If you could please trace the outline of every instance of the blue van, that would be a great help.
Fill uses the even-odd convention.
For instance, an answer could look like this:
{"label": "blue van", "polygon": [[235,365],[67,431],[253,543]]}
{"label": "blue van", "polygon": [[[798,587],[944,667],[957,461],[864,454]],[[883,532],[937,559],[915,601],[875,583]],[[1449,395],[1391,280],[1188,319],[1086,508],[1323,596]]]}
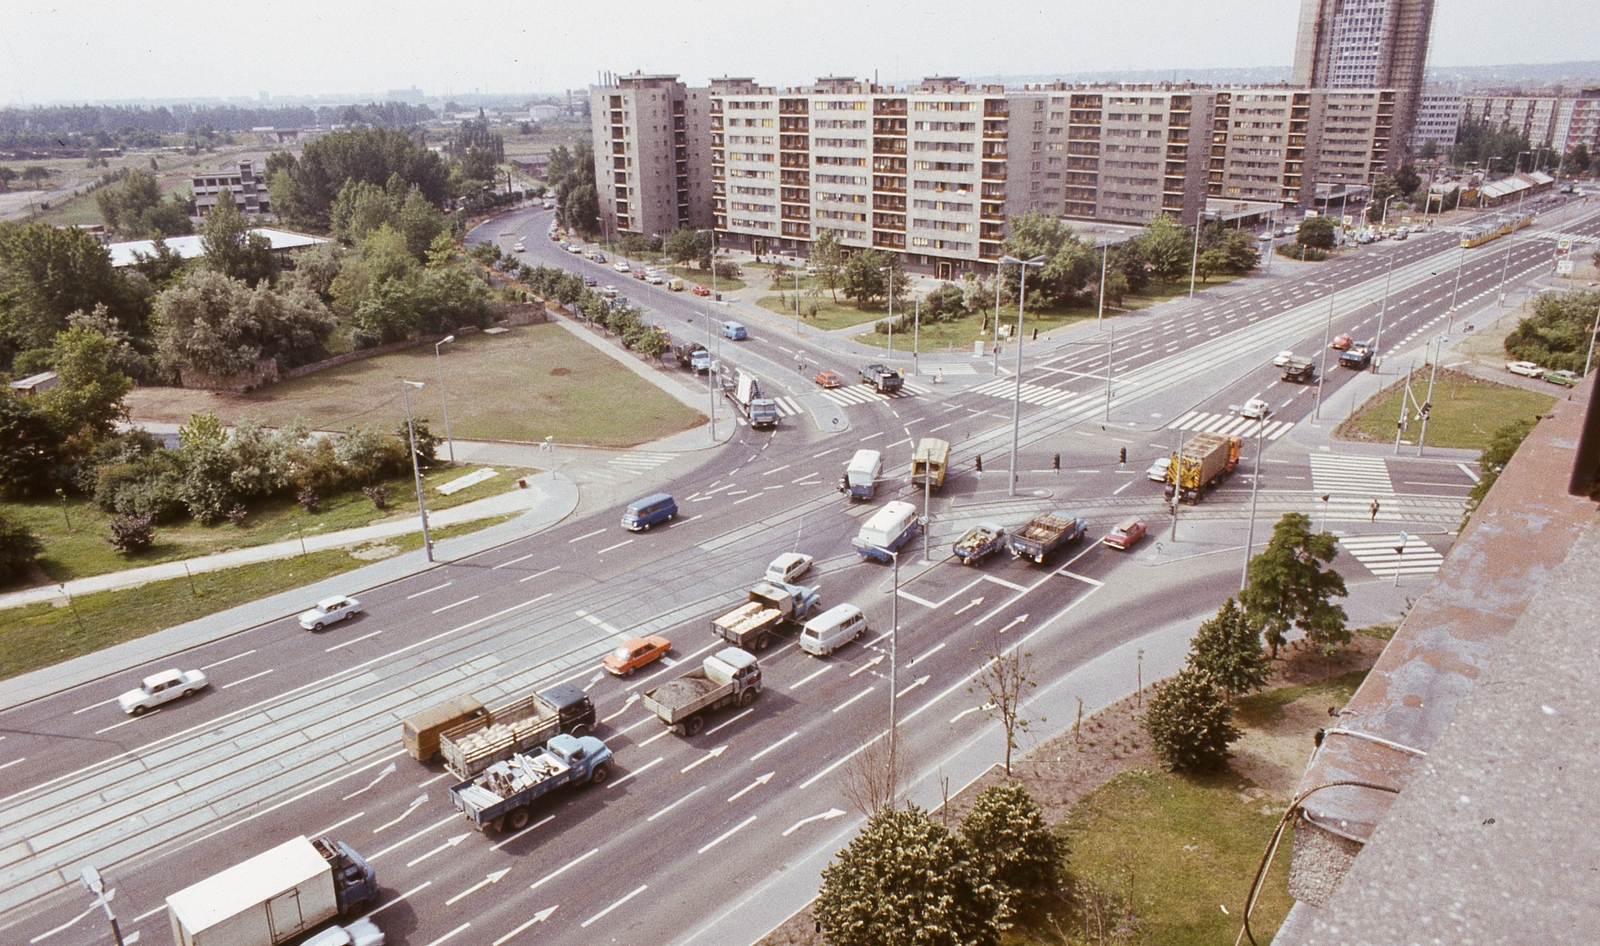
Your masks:
{"label": "blue van", "polygon": [[742,324],[735,321],[727,321],[722,323],[720,331],[723,336],[733,340],[745,340],[748,336],[745,328]]}
{"label": "blue van", "polygon": [[646,531],[653,525],[670,520],[677,514],[678,508],[671,494],[658,493],[636,501],[628,506],[621,519],[622,526],[629,531]]}

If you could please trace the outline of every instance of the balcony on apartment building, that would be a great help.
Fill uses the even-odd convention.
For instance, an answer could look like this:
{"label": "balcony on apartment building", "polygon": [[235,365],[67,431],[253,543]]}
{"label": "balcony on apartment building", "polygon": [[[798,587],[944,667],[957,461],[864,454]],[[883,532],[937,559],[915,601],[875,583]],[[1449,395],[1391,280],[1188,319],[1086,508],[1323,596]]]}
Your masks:
{"label": "balcony on apartment building", "polygon": [[780,232],[783,236],[802,239],[809,239],[811,229],[809,224],[789,222],[782,222],[780,228]]}
{"label": "balcony on apartment building", "polygon": [[1008,178],[1006,164],[1002,161],[983,161],[982,165],[981,176],[984,181],[1004,181]]}
{"label": "balcony on apartment building", "polygon": [[903,212],[907,209],[906,197],[902,195],[886,194],[875,194],[873,196],[873,209],[878,210],[896,211]]}
{"label": "balcony on apartment building", "polygon": [[903,232],[906,228],[906,216],[901,214],[874,212],[873,217],[873,224],[875,228],[889,229]]}
{"label": "balcony on apartment building", "polygon": [[807,133],[809,129],[809,118],[802,117],[779,117],[779,133]]}
{"label": "balcony on apartment building", "polygon": [[809,204],[810,196],[810,192],[808,188],[795,187],[789,187],[785,186],[780,188],[780,202]]}
{"label": "balcony on apartment building", "polygon": [[884,138],[874,137],[873,142],[873,154],[878,155],[903,155],[907,153],[907,143],[905,138]]}
{"label": "balcony on apartment building", "polygon": [[988,221],[1005,221],[1004,203],[996,201],[981,201],[980,206],[980,219]]}
{"label": "balcony on apartment building", "polygon": [[904,232],[894,232],[875,230],[873,232],[873,246],[903,250],[906,245],[906,238]]}
{"label": "balcony on apartment building", "polygon": [[986,160],[991,160],[996,159],[1003,160],[1007,155],[1007,143],[1004,141],[984,141],[983,146],[982,157]]}
{"label": "balcony on apartment building", "polygon": [[1007,118],[1009,115],[1009,104],[1007,100],[1003,99],[986,99],[984,102],[984,111],[983,113],[985,118]]}
{"label": "balcony on apartment building", "polygon": [[905,136],[907,132],[907,120],[903,118],[880,118],[873,119],[873,131],[875,135]]}
{"label": "balcony on apartment building", "polygon": [[1006,139],[1009,134],[1009,120],[1003,119],[986,119],[983,123],[983,130],[982,134],[985,139]]}
{"label": "balcony on apartment building", "polygon": [[906,192],[906,177],[882,175],[875,175],[873,179],[873,191],[878,192],[898,193],[902,194]]}
{"label": "balcony on apartment building", "polygon": [[780,115],[804,115],[808,113],[809,106],[807,98],[784,98],[779,100],[778,106]]}
{"label": "balcony on apartment building", "polygon": [[[875,173],[888,173],[902,175],[907,173],[907,159],[903,157],[881,156],[874,156],[872,168]],[[903,180],[900,186],[903,190]]]}
{"label": "balcony on apartment building", "polygon": [[798,151],[809,151],[809,136],[801,134],[781,134],[779,138],[779,150]]}
{"label": "balcony on apartment building", "polygon": [[979,258],[985,260],[999,260],[1003,254],[1003,244],[996,242],[980,242],[979,247]]}
{"label": "balcony on apartment building", "polygon": [[810,181],[810,175],[808,171],[801,170],[785,169],[780,172],[780,183],[794,187],[809,187]]}
{"label": "balcony on apartment building", "polygon": [[809,167],[809,153],[801,151],[791,151],[789,152],[780,152],[779,159],[780,167],[787,168],[794,168]]}
{"label": "balcony on apartment building", "polygon": [[873,99],[873,115],[878,116],[905,116],[907,112],[907,99]]}
{"label": "balcony on apartment building", "polygon": [[1000,223],[985,222],[980,224],[979,236],[980,240],[991,241],[1002,241],[1004,238],[1004,225]]}

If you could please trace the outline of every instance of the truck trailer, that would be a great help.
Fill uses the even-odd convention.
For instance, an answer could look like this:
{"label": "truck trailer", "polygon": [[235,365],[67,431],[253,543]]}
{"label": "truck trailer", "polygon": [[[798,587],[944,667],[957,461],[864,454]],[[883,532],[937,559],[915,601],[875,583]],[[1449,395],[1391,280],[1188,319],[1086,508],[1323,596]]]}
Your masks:
{"label": "truck trailer", "polygon": [[337,915],[343,915],[378,896],[379,889],[374,870],[349,845],[323,837],[312,841],[302,836],[268,850],[165,898],[176,946],[276,946]]}
{"label": "truck trailer", "polygon": [[722,382],[724,396],[737,405],[752,427],[776,427],[779,417],[776,402],[764,396],[759,379],[739,368],[733,375],[723,375]]}
{"label": "truck trailer", "polygon": [[852,539],[852,544],[862,559],[870,559],[888,564],[892,560],[891,552],[895,552],[911,538],[918,528],[918,519],[915,506],[908,502],[900,501],[891,501],[864,522],[856,538]]}
{"label": "truck trailer", "polygon": [[1179,501],[1191,505],[1198,503],[1206,491],[1218,483],[1234,470],[1237,465],[1242,437],[1211,432],[1202,432],[1196,434],[1184,443],[1179,453],[1174,454],[1174,461],[1168,471],[1164,493],[1169,502],[1176,494]]}
{"label": "truck trailer", "polygon": [[542,691],[495,708],[483,715],[440,733],[439,748],[447,769],[459,779],[470,778],[494,763],[508,759],[512,754],[541,746],[558,733],[583,734],[593,727],[595,720],[594,706],[583,690],[570,684],[558,684]]}

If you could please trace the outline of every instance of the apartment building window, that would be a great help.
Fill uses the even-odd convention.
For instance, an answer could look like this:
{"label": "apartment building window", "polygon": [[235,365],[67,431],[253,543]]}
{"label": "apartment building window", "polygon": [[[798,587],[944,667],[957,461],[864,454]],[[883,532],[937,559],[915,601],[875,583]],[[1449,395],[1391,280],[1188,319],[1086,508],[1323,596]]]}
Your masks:
{"label": "apartment building window", "polygon": [[816,200],[824,202],[865,203],[867,199],[866,194],[858,194],[818,191],[816,195]]}
{"label": "apartment building window", "polygon": [[846,119],[814,119],[812,124],[815,129],[863,130],[869,125],[865,119],[850,120]]}
{"label": "apartment building window", "polygon": [[974,164],[969,163],[918,160],[912,163],[913,169],[924,171],[934,171],[964,173],[970,173],[974,168]]}
{"label": "apartment building window", "polygon": [[867,221],[867,215],[861,212],[826,210],[818,209],[814,216],[819,219],[863,222]]}
{"label": "apartment building window", "polygon": [[940,193],[949,192],[964,196],[972,192],[967,184],[960,182],[954,182],[923,180],[915,180],[912,185],[914,190],[925,190]]}
{"label": "apartment building window", "polygon": [[938,220],[913,218],[911,222],[914,227],[925,229],[964,232],[972,232],[974,228],[972,223],[944,221]]}
{"label": "apartment building window", "polygon": [[938,121],[916,121],[912,123],[913,130],[927,131],[962,132],[970,133],[976,131],[976,123],[970,122]]}
{"label": "apartment building window", "polygon": [[915,199],[912,206],[917,209],[935,210],[949,212],[958,212],[969,213],[973,211],[973,203],[938,200]]}
{"label": "apartment building window", "polygon": [[911,245],[920,248],[926,248],[939,249],[958,252],[970,252],[973,245],[969,242],[944,240],[924,237],[912,237]]}
{"label": "apartment building window", "polygon": [[825,147],[845,149],[864,149],[867,145],[866,139],[846,138],[822,138],[818,137],[812,139],[812,147]]}
{"label": "apartment building window", "polygon": [[816,165],[843,166],[854,166],[863,167],[867,166],[867,159],[863,157],[849,157],[825,155],[816,155],[813,160]]}
{"label": "apartment building window", "polygon": [[971,153],[975,151],[975,142],[921,141],[915,141],[913,145],[913,151]]}
{"label": "apartment building window", "polygon": [[768,163],[776,161],[776,155],[769,153],[751,153],[729,152],[728,156],[728,160],[733,161],[744,161],[760,163]]}
{"label": "apartment building window", "polygon": [[736,186],[730,189],[734,193],[752,196],[762,196],[771,197],[776,195],[776,188],[770,188],[739,186]]}
{"label": "apartment building window", "polygon": [[976,103],[969,101],[919,101],[912,104],[912,111],[934,111],[967,112],[976,111]]}
{"label": "apartment building window", "polygon": [[866,101],[846,101],[830,100],[813,103],[813,110],[844,110],[864,111],[868,108]]}
{"label": "apartment building window", "polygon": [[769,221],[735,218],[731,218],[729,224],[733,227],[740,227],[749,229],[770,230],[774,229],[774,224]]}
{"label": "apartment building window", "polygon": [[[866,186],[869,182],[866,176],[860,176],[818,173],[813,176],[818,184],[836,184]],[[816,163],[825,163],[819,158]]]}

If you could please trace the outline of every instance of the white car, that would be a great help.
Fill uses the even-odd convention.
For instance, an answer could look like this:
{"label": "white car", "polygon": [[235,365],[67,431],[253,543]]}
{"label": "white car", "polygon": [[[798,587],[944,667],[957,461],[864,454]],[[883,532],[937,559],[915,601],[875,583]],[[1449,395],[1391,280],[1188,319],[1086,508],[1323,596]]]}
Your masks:
{"label": "white car", "polygon": [[629,274],[631,273],[631,264],[624,260],[619,260],[614,263],[612,268],[618,273]]}
{"label": "white car", "polygon": [[1283,367],[1287,365],[1289,361],[1295,357],[1293,351],[1286,350],[1279,353],[1272,362],[1274,367]]}
{"label": "white car", "polygon": [[658,273],[655,273],[646,275],[646,282],[653,285],[660,285],[664,284],[665,280],[662,274]]}
{"label": "white car", "polygon": [[764,577],[767,581],[791,582],[803,575],[809,570],[814,560],[812,555],[791,552],[781,555],[772,561],[765,572]]}
{"label": "white car", "polygon": [[522,241],[517,241],[513,247],[514,251],[520,253],[525,251],[525,247]]}
{"label": "white car", "polygon": [[1170,457],[1163,457],[1155,459],[1147,471],[1147,475],[1148,479],[1158,482],[1164,482],[1170,467],[1171,461]]}
{"label": "white car", "polygon": [[569,252],[576,254],[581,254],[584,252],[584,248],[581,244],[573,242],[567,248]]}
{"label": "white car", "polygon": [[1506,370],[1511,373],[1532,378],[1540,377],[1545,370],[1535,363],[1526,361],[1515,361],[1506,363]]}
{"label": "white car", "polygon": [[385,946],[385,935],[371,919],[361,918],[344,927],[333,926],[304,941],[301,946]]}
{"label": "white car", "polygon": [[125,713],[136,716],[170,701],[188,696],[209,685],[205,675],[201,670],[181,671],[173,669],[146,677],[140,688],[121,694],[118,698],[119,705]]}
{"label": "white car", "polygon": [[1239,409],[1239,413],[1243,418],[1258,420],[1264,419],[1269,412],[1269,404],[1260,398],[1251,398]]}
{"label": "white car", "polygon": [[301,627],[308,630],[319,630],[326,625],[345,620],[362,612],[362,605],[358,600],[347,596],[336,596],[318,602],[313,608],[302,613],[297,617]]}

